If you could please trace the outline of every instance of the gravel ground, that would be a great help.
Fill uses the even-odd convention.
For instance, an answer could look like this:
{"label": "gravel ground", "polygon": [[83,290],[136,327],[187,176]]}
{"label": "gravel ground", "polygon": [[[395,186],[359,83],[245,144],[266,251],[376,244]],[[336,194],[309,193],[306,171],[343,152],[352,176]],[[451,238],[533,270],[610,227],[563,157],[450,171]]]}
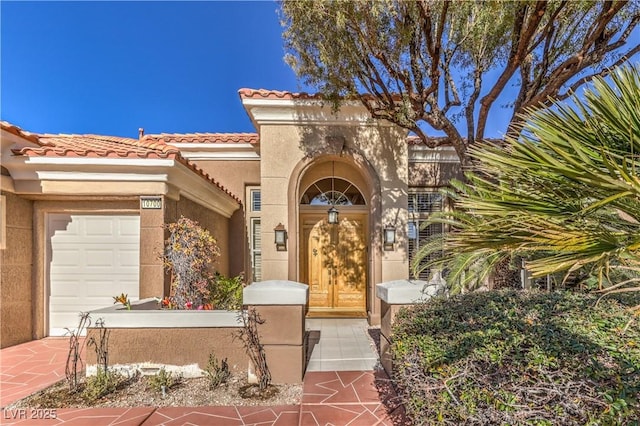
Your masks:
{"label": "gravel ground", "polygon": [[302,384],[286,385],[276,385],[277,393],[268,399],[250,399],[242,398],[239,394],[240,388],[247,385],[246,378],[239,376],[234,376],[226,386],[222,386],[214,390],[209,390],[207,378],[182,379],[181,383],[168,390],[164,396],[148,387],[148,377],[137,377],[114,392],[96,401],[88,402],[78,393],[69,393],[67,385],[65,381],[60,382],[44,390],[18,401],[6,408],[70,408],[99,407],[128,407],[151,406],[161,407],[172,406],[223,406],[294,405],[300,403],[302,392]]}

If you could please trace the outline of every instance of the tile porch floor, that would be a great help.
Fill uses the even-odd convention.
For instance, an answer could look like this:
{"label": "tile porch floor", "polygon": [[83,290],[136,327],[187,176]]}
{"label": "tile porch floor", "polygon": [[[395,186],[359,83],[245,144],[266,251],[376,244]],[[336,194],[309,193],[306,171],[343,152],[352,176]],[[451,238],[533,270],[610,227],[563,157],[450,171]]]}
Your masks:
{"label": "tile porch floor", "polygon": [[[301,425],[310,426],[331,425],[340,426],[403,425],[408,423],[404,416],[402,407],[396,403],[385,372],[376,368],[378,361],[377,352],[368,335],[366,319],[307,319],[311,352],[307,372],[304,378],[302,399],[299,405],[288,406],[236,407],[176,407],[164,408],[148,407],[124,408],[56,409],[56,419],[45,420],[30,418],[30,410],[3,409],[0,415],[0,424],[37,425],[71,424],[78,425],[176,425],[180,424],[205,425]],[[68,344],[67,338],[48,338],[0,350],[0,406],[3,407],[35,391],[43,388],[63,378]]]}

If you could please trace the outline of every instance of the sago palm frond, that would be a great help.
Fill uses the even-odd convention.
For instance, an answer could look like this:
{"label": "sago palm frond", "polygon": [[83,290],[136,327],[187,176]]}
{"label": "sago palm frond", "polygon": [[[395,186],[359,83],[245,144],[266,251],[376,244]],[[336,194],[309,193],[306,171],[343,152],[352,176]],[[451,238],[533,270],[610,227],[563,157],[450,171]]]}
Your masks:
{"label": "sago palm frond", "polygon": [[[582,98],[574,96],[571,104],[556,103],[553,108],[541,111],[530,110],[520,137],[508,138],[502,143],[480,145],[471,151],[475,171],[467,173],[465,182],[454,182],[447,193],[453,203],[455,211],[436,216],[431,221],[448,224],[451,231],[444,235],[439,247],[443,254],[433,265],[446,270],[459,281],[462,276],[467,284],[473,281],[468,274],[487,274],[480,265],[490,265],[506,256],[521,256],[527,258],[528,269],[536,276],[583,269],[596,276],[605,287],[616,284],[604,278],[610,270],[618,268],[640,268],[640,66],[621,68],[611,75],[610,80],[598,79]],[[436,248],[427,244],[424,254]]]}

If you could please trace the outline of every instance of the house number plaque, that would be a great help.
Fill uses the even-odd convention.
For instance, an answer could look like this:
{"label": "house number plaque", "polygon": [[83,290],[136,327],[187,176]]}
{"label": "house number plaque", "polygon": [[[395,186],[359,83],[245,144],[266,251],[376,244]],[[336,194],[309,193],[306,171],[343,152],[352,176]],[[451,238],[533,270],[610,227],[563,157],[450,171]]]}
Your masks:
{"label": "house number plaque", "polygon": [[141,205],[141,209],[162,209],[162,198],[160,197],[141,197],[140,199]]}

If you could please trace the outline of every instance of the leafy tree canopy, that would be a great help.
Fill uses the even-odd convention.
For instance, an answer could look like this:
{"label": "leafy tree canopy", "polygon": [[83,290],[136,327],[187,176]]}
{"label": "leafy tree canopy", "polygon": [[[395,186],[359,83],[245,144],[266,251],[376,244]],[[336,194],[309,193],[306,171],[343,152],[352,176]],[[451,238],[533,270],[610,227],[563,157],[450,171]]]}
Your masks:
{"label": "leafy tree canopy", "polygon": [[[287,60],[304,83],[314,87],[337,106],[344,97],[360,99],[374,117],[389,120],[415,133],[432,148],[443,141],[427,137],[426,127],[444,132],[464,163],[468,146],[483,138],[492,107],[508,85],[515,84],[518,92],[512,104],[512,130],[517,130],[521,114],[529,108],[550,105],[550,98],[565,99],[574,90],[597,75],[604,76],[610,72],[610,68],[621,64],[640,51],[640,44],[632,35],[640,19],[640,3],[624,1],[435,1],[431,0],[405,1],[392,0],[352,1],[285,0],[281,4],[281,10]],[[462,135],[455,125],[460,118],[466,121],[466,135]]]}

